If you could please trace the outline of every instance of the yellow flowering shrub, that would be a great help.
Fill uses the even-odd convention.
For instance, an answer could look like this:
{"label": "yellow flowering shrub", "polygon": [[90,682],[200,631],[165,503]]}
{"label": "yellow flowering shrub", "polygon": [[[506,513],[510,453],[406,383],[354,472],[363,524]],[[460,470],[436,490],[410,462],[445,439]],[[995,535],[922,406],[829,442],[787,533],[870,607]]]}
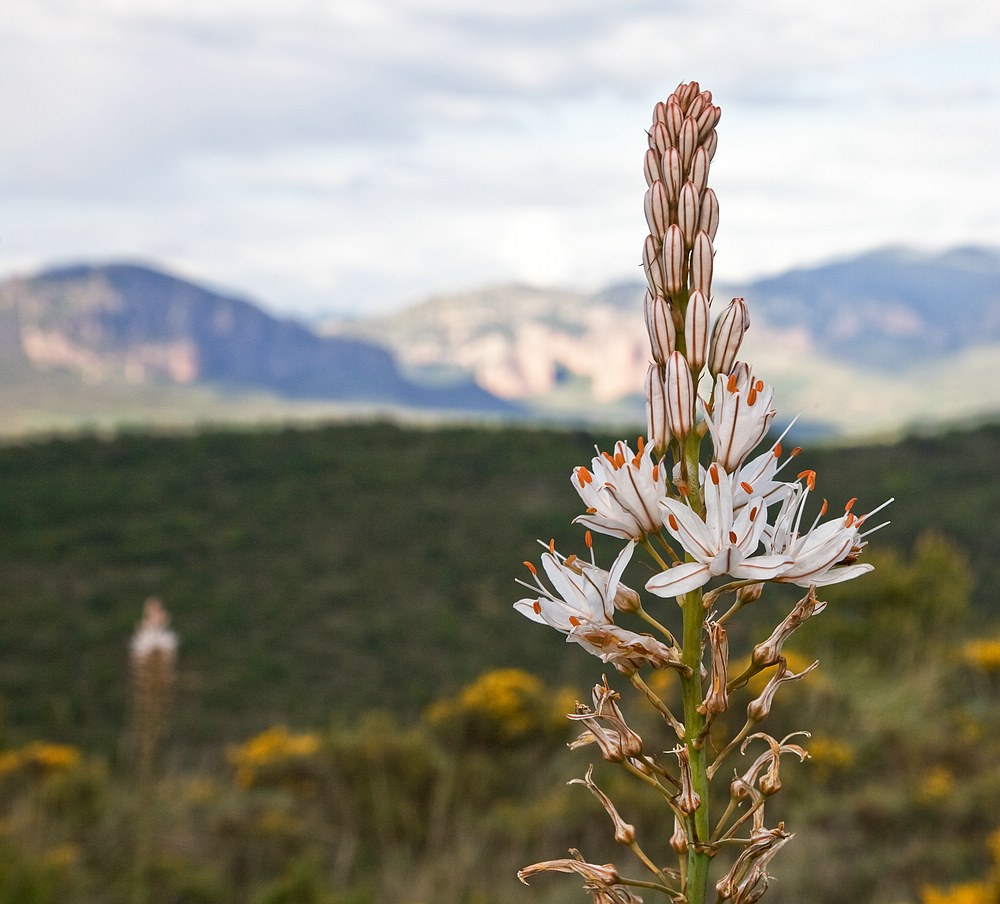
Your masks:
{"label": "yellow flowering shrub", "polygon": [[80,751],[73,746],[40,741],[34,741],[21,748],[0,753],[0,775],[24,770],[30,773],[46,775],[51,773],[64,771],[77,767],[81,761]]}
{"label": "yellow flowering shrub", "polygon": [[965,662],[983,671],[991,672],[1000,670],[1000,639],[969,640],[962,646],[962,657]]}
{"label": "yellow flowering shrub", "polygon": [[236,783],[243,787],[249,787],[257,783],[264,772],[280,774],[285,767],[300,765],[318,751],[320,744],[319,737],[312,733],[293,734],[283,724],[268,729],[240,745],[230,749],[228,759],[235,767]]}
{"label": "yellow flowering shrub", "polygon": [[851,745],[836,738],[822,735],[816,735],[804,742],[809,752],[811,761],[825,771],[841,770],[850,768],[855,760],[855,750]]}
{"label": "yellow flowering shrub", "polygon": [[946,889],[941,889],[934,886],[927,886],[922,890],[921,899],[921,904],[997,904],[997,896],[995,888],[987,882],[973,882],[952,886]]}
{"label": "yellow flowering shrub", "polygon": [[461,690],[457,696],[432,703],[425,712],[425,718],[432,726],[463,725],[469,734],[480,740],[499,743],[515,742],[536,734],[554,731],[569,726],[565,715],[573,710],[577,698],[569,691],[551,692],[537,676],[515,668],[488,671]]}
{"label": "yellow flowering shrub", "polygon": [[918,791],[919,797],[925,801],[937,801],[951,794],[955,790],[956,780],[954,774],[945,766],[935,766],[928,770],[921,781]]}

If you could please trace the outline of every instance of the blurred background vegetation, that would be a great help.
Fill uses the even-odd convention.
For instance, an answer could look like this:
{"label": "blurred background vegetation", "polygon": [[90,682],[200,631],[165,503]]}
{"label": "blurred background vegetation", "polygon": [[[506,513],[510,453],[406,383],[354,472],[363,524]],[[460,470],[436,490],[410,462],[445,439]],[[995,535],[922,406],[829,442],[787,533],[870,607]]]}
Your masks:
{"label": "blurred background vegetation", "polygon": [[[627,865],[594,798],[565,782],[584,773],[594,753],[566,748],[572,730],[564,715],[601,677],[600,663],[512,612],[521,560],[538,558],[533,538],[555,538],[561,552],[580,551],[582,532],[569,522],[581,509],[569,472],[616,438],[525,429],[412,429],[371,423],[278,431],[62,438],[0,447],[0,903],[204,902],[270,904],[489,904],[583,900],[574,880],[538,879],[530,890],[516,884],[516,868],[579,847],[591,861]],[[820,670],[782,690],[766,728],[773,736],[808,727],[812,760],[785,768],[783,793],[771,806],[797,835],[775,862],[771,902],[900,904],[997,904],[1000,854],[1000,628],[996,615],[1000,538],[1000,426],[862,448],[806,449],[794,465],[819,471],[818,493],[835,509],[856,494],[860,513],[893,495],[892,526],[876,535],[873,575],[821,594],[831,605],[787,644],[803,664],[819,658]],[[138,787],[130,722],[128,642],[148,595],[162,597],[181,640],[173,702],[153,790]],[[594,776],[656,850],[665,828],[642,794],[598,762]],[[734,633],[731,650],[767,633],[795,597],[767,592]],[[623,706],[647,740],[669,746],[669,737],[622,685]],[[136,874],[137,825],[150,835],[152,855]],[[599,562],[617,549],[598,540]]]}

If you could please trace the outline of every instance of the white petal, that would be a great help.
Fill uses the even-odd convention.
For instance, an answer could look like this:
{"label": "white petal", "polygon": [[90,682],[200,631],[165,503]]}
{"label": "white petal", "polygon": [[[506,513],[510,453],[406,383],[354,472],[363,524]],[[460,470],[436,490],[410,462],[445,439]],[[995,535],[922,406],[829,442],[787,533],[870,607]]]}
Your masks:
{"label": "white petal", "polygon": [[695,562],[676,565],[666,571],[656,575],[647,582],[645,586],[648,591],[658,596],[669,597],[679,596],[703,586],[711,577],[708,564]]}

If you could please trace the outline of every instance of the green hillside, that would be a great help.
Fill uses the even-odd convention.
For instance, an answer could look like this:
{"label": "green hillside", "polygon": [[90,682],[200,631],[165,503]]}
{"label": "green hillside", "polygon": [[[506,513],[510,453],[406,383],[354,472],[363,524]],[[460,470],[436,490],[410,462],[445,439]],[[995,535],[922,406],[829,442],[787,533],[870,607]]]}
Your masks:
{"label": "green hillside", "polygon": [[[176,735],[188,746],[242,737],[278,720],[318,726],[333,717],[378,708],[409,715],[493,667],[518,666],[552,681],[586,687],[594,672],[587,657],[564,655],[560,637],[527,624],[512,611],[522,559],[537,557],[534,539],[554,537],[566,552],[579,548],[581,531],[569,523],[581,508],[568,479],[573,465],[588,461],[595,440],[581,433],[461,428],[430,431],[377,424],[275,432],[213,432],[190,436],[123,435],[112,439],[84,437],[0,448],[0,565],[4,598],[0,614],[0,690],[8,742],[43,735],[105,750],[115,747],[126,702],[127,643],[146,596],[162,596],[181,639]],[[819,470],[818,493],[837,506],[856,494],[861,512],[893,495],[892,526],[879,535],[878,547],[908,550],[916,536],[929,529],[950,539],[972,557],[979,610],[995,610],[1000,531],[999,427],[911,440],[895,446],[804,451],[795,465]]]}

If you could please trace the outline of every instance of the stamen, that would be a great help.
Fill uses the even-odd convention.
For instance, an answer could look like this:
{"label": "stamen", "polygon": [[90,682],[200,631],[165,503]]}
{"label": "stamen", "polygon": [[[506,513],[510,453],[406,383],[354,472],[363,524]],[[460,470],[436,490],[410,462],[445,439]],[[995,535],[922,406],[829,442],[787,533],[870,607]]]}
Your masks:
{"label": "stamen", "polygon": [[775,457],[780,459],[782,452],[782,446],[780,442],[776,442],[773,450]]}
{"label": "stamen", "polygon": [[799,473],[796,478],[797,480],[805,479],[810,490],[815,490],[816,473],[814,470],[808,469]]}
{"label": "stamen", "polygon": [[753,406],[755,403],[758,395],[758,391],[756,386],[752,386],[747,396],[747,401],[748,405]]}
{"label": "stamen", "polygon": [[729,376],[729,379],[727,385],[727,390],[731,393],[736,393],[738,390],[738,385],[735,373],[734,373]]}
{"label": "stamen", "polygon": [[592,550],[593,546],[592,533],[588,529],[585,533],[585,545]]}
{"label": "stamen", "polygon": [[854,497],[846,503],[845,508],[845,512],[849,513],[854,505],[857,501],[857,497]]}
{"label": "stamen", "polygon": [[668,523],[672,530],[679,531],[679,526],[676,518],[672,512],[668,516]]}
{"label": "stamen", "polygon": [[717,486],[719,485],[720,481],[717,464],[713,463],[710,467],[709,471],[713,484]]}
{"label": "stamen", "polygon": [[585,466],[578,466],[575,471],[577,479],[581,488],[593,481],[593,476]]}
{"label": "stamen", "polygon": [[756,520],[757,515],[759,511],[759,506],[753,506],[750,511],[750,520],[752,521]]}
{"label": "stamen", "polygon": [[748,495],[752,495],[753,491],[752,485],[745,481],[741,481],[740,486]]}
{"label": "stamen", "polygon": [[563,565],[568,568],[572,567],[573,563],[577,560],[576,554],[572,554],[564,560]]}
{"label": "stamen", "polygon": [[568,622],[574,627],[578,627],[581,623],[581,620],[575,616],[569,616]]}
{"label": "stamen", "polygon": [[537,570],[535,566],[529,561],[524,561],[523,563],[533,575],[537,576]]}
{"label": "stamen", "polygon": [[736,545],[738,544],[738,538],[736,532],[731,530],[728,535],[731,544]]}
{"label": "stamen", "polygon": [[532,607],[534,612],[539,615],[541,614],[541,606],[539,600],[535,600]]}
{"label": "stamen", "polygon": [[554,538],[550,540],[548,546],[549,551],[554,555],[555,553],[555,547]]}

